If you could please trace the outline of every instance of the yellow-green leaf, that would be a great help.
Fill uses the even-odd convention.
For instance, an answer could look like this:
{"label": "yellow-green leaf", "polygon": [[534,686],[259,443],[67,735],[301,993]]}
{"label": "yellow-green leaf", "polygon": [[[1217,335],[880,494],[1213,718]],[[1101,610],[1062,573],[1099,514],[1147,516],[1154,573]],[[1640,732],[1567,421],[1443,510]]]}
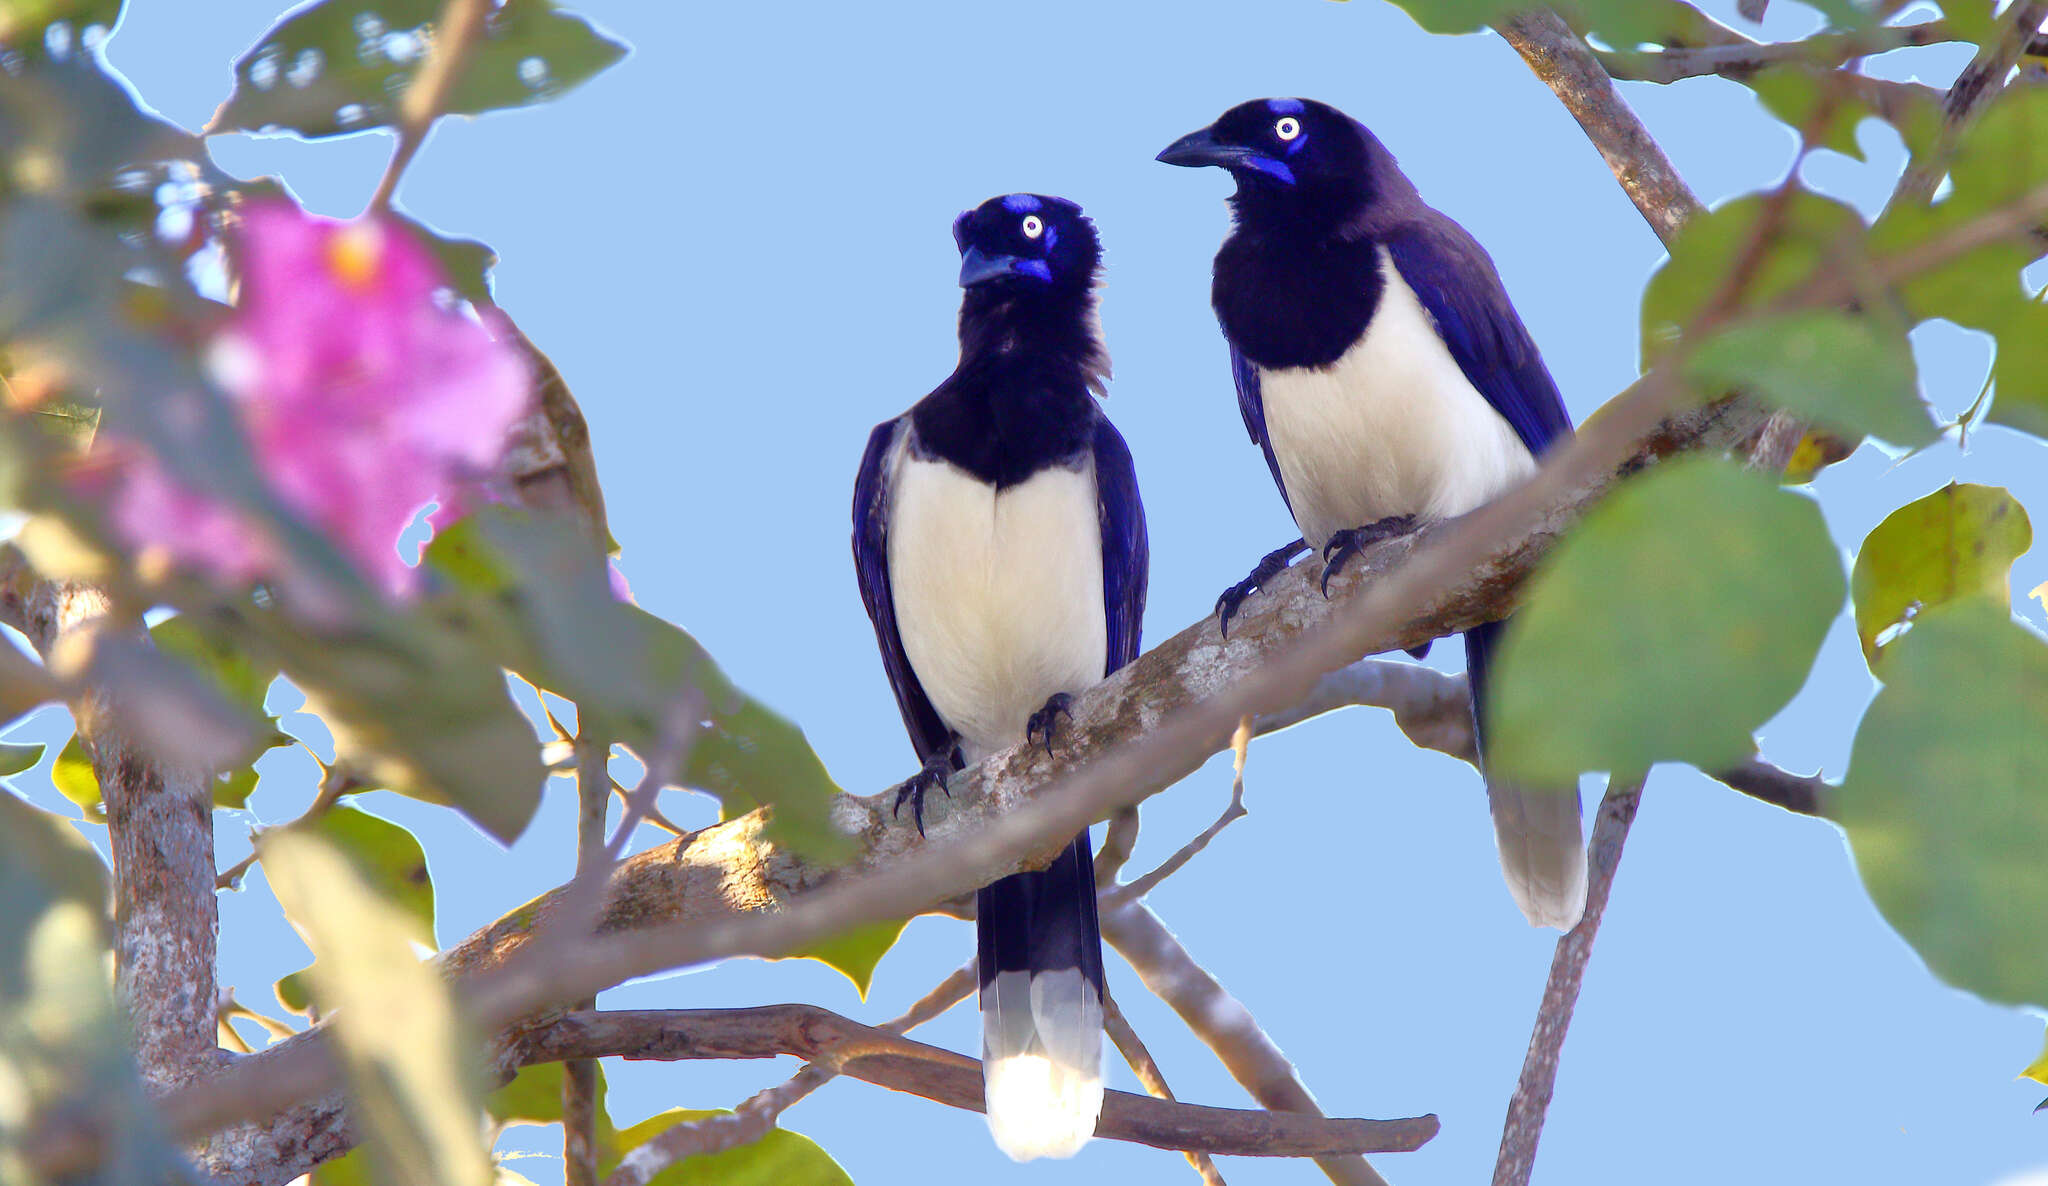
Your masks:
{"label": "yellow-green leaf", "polygon": [[[851,1177],[812,1139],[779,1127],[768,1132],[760,1141],[706,1156],[684,1158],[653,1177],[647,1186],[853,1186]],[[612,1174],[623,1156],[678,1124],[731,1113],[724,1110],[671,1109],[618,1132],[611,1144],[600,1143],[601,1174]]]}
{"label": "yellow-green leaf", "polygon": [[40,744],[22,744],[0,743],[0,777],[19,774],[31,769],[39,762],[46,747]]}
{"label": "yellow-green leaf", "polygon": [[53,766],[51,776],[55,788],[67,799],[79,807],[83,818],[95,822],[104,822],[105,816],[101,792],[90,758],[86,755],[79,736],[75,733],[61,750]]}
{"label": "yellow-green leaf", "polygon": [[790,958],[811,958],[826,964],[845,975],[855,986],[862,999],[866,998],[874,972],[881,959],[898,939],[905,925],[905,920],[895,920],[862,925],[822,941]]}
{"label": "yellow-green leaf", "polygon": [[387,903],[397,908],[406,920],[409,939],[430,949],[438,947],[435,932],[435,897],[426,857],[418,839],[404,827],[349,805],[340,805],[293,828],[324,838],[350,859],[364,883]]}
{"label": "yellow-green leaf", "polygon": [[348,856],[332,843],[294,828],[266,834],[259,845],[266,876],[287,914],[306,937],[316,959],[310,971],[313,994],[331,1020],[335,1050],[349,1084],[353,1118],[371,1148],[379,1182],[401,1186],[489,1186],[493,1166],[481,1139],[482,1095],[477,1068],[468,1061],[473,1053],[448,982],[414,955],[410,940],[418,923],[367,885]]}
{"label": "yellow-green leaf", "polygon": [[2002,608],[2010,606],[2009,581],[2011,565],[2031,546],[2031,526],[2025,510],[2004,488],[1952,483],[1891,513],[1866,537],[1853,565],[1852,592],[1858,634],[1867,660],[1875,667],[1887,648],[1880,640],[1886,632],[1930,608],[1967,598],[1981,598]]}

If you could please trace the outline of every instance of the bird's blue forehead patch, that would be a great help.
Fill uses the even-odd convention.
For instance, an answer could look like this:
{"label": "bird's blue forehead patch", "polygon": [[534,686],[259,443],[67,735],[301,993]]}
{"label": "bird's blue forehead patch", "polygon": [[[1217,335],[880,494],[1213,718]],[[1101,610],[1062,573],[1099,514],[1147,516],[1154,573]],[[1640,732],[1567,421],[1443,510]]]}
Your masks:
{"label": "bird's blue forehead patch", "polygon": [[1300,114],[1304,109],[1303,101],[1296,99],[1269,99],[1265,104],[1271,113],[1278,115]]}
{"label": "bird's blue forehead patch", "polygon": [[1036,197],[1029,194],[1011,194],[1002,199],[1002,204],[1007,211],[1020,214],[1035,212],[1041,209],[1043,203]]}

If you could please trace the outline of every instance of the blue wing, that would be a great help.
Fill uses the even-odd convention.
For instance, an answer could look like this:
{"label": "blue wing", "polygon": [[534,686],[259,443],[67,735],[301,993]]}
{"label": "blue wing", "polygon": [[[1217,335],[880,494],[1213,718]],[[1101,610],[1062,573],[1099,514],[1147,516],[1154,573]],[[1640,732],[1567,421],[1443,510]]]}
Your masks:
{"label": "blue wing", "polygon": [[1260,381],[1257,368],[1232,343],[1230,350],[1232,369],[1241,413],[1252,441],[1261,447],[1273,479],[1291,513],[1291,504],[1276,456],[1266,432]]}
{"label": "blue wing", "polygon": [[1531,453],[1540,456],[1551,443],[1572,433],[1569,415],[1534,342],[1513,307],[1490,259],[1471,236],[1446,217],[1429,222],[1402,227],[1382,239],[1397,270],[1434,319],[1439,333],[1467,380],[1511,426]]}
{"label": "blue wing", "polygon": [[861,598],[873,625],[886,669],[904,723],[921,762],[952,744],[951,735],[926,696],[906,656],[896,622],[887,557],[888,506],[889,501],[885,470],[887,456],[900,431],[907,431],[906,417],[880,424],[870,436],[856,482],[852,508],[852,549]]}
{"label": "blue wing", "polygon": [[1149,549],[1146,524],[1131,455],[1122,437],[1106,417],[1098,416],[1093,442],[1101,540],[1105,614],[1108,633],[1107,674],[1134,660],[1140,654],[1142,617],[1146,598],[1149,567]]}

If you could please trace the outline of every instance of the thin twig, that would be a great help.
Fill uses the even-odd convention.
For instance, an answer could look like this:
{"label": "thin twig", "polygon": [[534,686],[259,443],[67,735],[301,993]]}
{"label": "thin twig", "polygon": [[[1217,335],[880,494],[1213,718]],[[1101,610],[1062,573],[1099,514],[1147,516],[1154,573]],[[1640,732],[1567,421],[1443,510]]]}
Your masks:
{"label": "thin twig", "polygon": [[1640,801],[1643,779],[1612,779],[1599,807],[1589,852],[1589,877],[1585,911],[1576,927],[1558,941],[1525,1062],[1507,1113],[1500,1151],[1492,1180],[1494,1186],[1527,1186],[1547,1109],[1554,1091],[1560,1053],[1628,833]]}
{"label": "thin twig", "polygon": [[1114,886],[1121,871],[1133,854],[1138,837],[1140,822],[1139,812],[1137,806],[1126,806],[1112,815],[1105,833],[1105,840],[1094,861],[1094,877],[1098,890]]}
{"label": "thin twig", "polygon": [[1234,774],[1230,801],[1223,812],[1211,825],[1154,869],[1133,881],[1115,888],[1104,895],[1104,906],[1113,909],[1121,902],[1143,898],[1208,846],[1226,826],[1247,814],[1243,801],[1243,777],[1249,742],[1252,736],[1252,717],[1241,718],[1232,740]]}
{"label": "thin twig", "polygon": [[[609,770],[610,740],[596,732],[587,715],[579,712],[580,735],[576,740],[578,815],[576,838],[576,875],[580,878],[595,876],[597,868],[610,865],[605,843],[605,824],[610,804],[612,779]],[[599,1176],[599,1152],[596,1145],[597,1119],[602,1102],[599,1098],[598,1064],[593,1060],[571,1060],[565,1064],[561,1092],[565,1186],[595,1186]],[[586,997],[571,1008],[590,1011],[596,1007],[595,997]],[[549,712],[550,724],[559,731],[561,726]]]}
{"label": "thin twig", "polygon": [[[1104,1029],[1141,1084],[1154,1097],[1171,1101],[1176,1098],[1152,1055],[1113,998],[1105,991],[1103,997]],[[1184,1154],[1206,1186],[1225,1186],[1224,1181],[1208,1153],[1189,1151]]]}
{"label": "thin twig", "polygon": [[[281,827],[296,827],[322,817],[337,804],[344,795],[365,788],[366,784],[339,764],[326,767],[315,798],[300,816]],[[215,889],[235,889],[251,867],[257,862],[259,855],[253,848],[251,853],[216,875]],[[252,844],[271,828],[252,831],[250,837]]]}
{"label": "thin twig", "polygon": [[423,143],[428,132],[446,102],[492,6],[490,0],[447,0],[435,24],[427,59],[406,90],[399,104],[396,147],[369,204],[372,211],[388,210],[399,179]]}
{"label": "thin twig", "polygon": [[1718,76],[1740,81],[1773,66],[1796,65],[1828,70],[1865,57],[1905,48],[1964,40],[1947,21],[1938,20],[1903,26],[1880,26],[1858,31],[1824,34],[1790,42],[1758,42],[1747,38],[1727,44],[1648,51],[1594,51],[1597,60],[1615,80],[1668,84],[1695,77]]}
{"label": "thin twig", "polygon": [[[1104,909],[1100,916],[1103,935],[1139,976],[1144,986],[1176,1012],[1194,1035],[1210,1048],[1224,1068],[1259,1104],[1275,1114],[1324,1115],[1311,1094],[1301,1082],[1292,1063],[1253,1018],[1249,1011],[1200,964],[1142,901],[1126,900],[1119,906]],[[1386,1186],[1385,1180],[1361,1154],[1317,1156],[1316,1164],[1335,1186]]]}

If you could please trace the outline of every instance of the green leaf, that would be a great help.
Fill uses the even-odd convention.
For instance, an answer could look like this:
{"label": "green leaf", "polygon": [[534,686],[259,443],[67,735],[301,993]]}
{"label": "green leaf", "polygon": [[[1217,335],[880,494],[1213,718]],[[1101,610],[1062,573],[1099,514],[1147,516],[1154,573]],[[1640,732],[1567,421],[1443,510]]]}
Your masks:
{"label": "green leaf", "polygon": [[809,950],[797,953],[789,958],[810,958],[824,963],[845,975],[855,986],[861,998],[865,1001],[874,972],[882,958],[896,942],[906,924],[904,919],[862,925],[813,945]]}
{"label": "green leaf", "polygon": [[216,777],[212,792],[213,806],[218,809],[245,810],[249,799],[257,788],[260,776],[251,764],[232,772],[220,774]]}
{"label": "green leaf", "polygon": [[167,619],[150,628],[149,634],[157,649],[180,660],[209,680],[222,696],[256,715],[265,716],[265,703],[269,687],[280,674],[276,664],[257,661],[248,648],[230,645],[224,635],[203,633],[188,616],[182,614]]}
{"label": "green leaf", "polygon": [[118,21],[123,5],[122,0],[7,0],[0,8],[0,51],[22,54],[31,58],[39,58],[49,50],[47,35],[51,25],[63,23],[66,54],[84,52],[91,40],[87,32],[97,26],[99,37],[111,32]]}
{"label": "green leaf", "polygon": [[1716,459],[1690,458],[1661,464],[1618,488],[1565,537],[1531,582],[1525,603],[1505,637],[1488,709],[1489,762],[1503,775],[1535,784],[1567,782],[1585,770],[1635,771],[1666,760],[1717,770],[1750,754],[1752,732],[1785,705],[1802,684],[1846,590],[1840,561],[1815,502]]}
{"label": "green leaf", "polygon": [[292,830],[320,837],[349,859],[365,886],[400,913],[408,922],[407,937],[431,950],[438,947],[435,932],[435,895],[426,857],[418,839],[404,827],[349,805],[339,805],[312,819],[293,826]]}
{"label": "green leaf", "polygon": [[391,210],[386,216],[400,223],[417,236],[435,258],[448,282],[466,299],[481,306],[489,305],[492,301],[489,274],[499,259],[495,250],[476,240],[446,236],[413,218]]}
{"label": "green leaf", "polygon": [[567,516],[527,514],[507,507],[486,507],[436,535],[421,562],[471,599],[477,620],[495,618],[504,663],[531,681],[574,700],[586,718],[645,757],[659,744],[679,704],[693,695],[709,724],[692,741],[678,782],[718,796],[730,815],[773,804],[769,836],[819,860],[844,854],[848,841],[830,825],[828,804],[838,789],[799,728],[736,688],[688,633],[611,595],[602,554],[581,527]]}
{"label": "green leaf", "polygon": [[[1645,371],[1676,344],[1687,326],[1727,288],[1737,263],[1746,256],[1765,210],[1765,198],[1754,195],[1738,198],[1688,222],[1671,248],[1670,257],[1651,278],[1643,297],[1641,357]],[[1853,258],[1865,236],[1862,218],[1848,205],[1799,189],[1789,200],[1733,311],[1761,309],[1821,273],[1834,267],[1842,252]]]}
{"label": "green leaf", "polygon": [[264,835],[259,845],[267,880],[316,955],[310,973],[315,998],[330,1017],[334,1049],[350,1088],[351,1114],[371,1148],[379,1182],[408,1186],[488,1186],[493,1167],[478,1130],[483,1096],[450,984],[413,955],[410,942],[418,921],[388,902],[359,876],[355,863],[335,845],[295,828]]}
{"label": "green leaf", "polygon": [[2031,545],[2031,526],[2025,509],[2003,488],[1952,483],[1891,513],[1865,539],[1854,562],[1851,587],[1858,633],[1867,661],[1874,667],[1891,646],[1878,640],[1889,630],[1930,609],[1961,600],[1980,599],[2002,609],[2010,606],[2009,578],[2012,565]]}
{"label": "green leaf", "polygon": [[1937,438],[1938,431],[1920,399],[1914,360],[1903,332],[1874,318],[1824,309],[1735,324],[1702,341],[1684,363],[1685,376],[1701,397],[1709,400],[1739,389],[1818,424],[1854,436],[1873,435],[1903,446],[1924,446]]}
{"label": "green leaf", "polygon": [[1870,107],[1832,84],[1834,71],[1802,64],[1772,66],[1744,80],[1770,114],[1803,135],[1817,118],[1822,121],[1810,139],[1813,146],[1839,152],[1861,162],[1865,160],[1855,135],[1862,121],[1873,114]]}
{"label": "green leaf", "polygon": [[46,748],[43,744],[20,744],[0,743],[0,777],[21,774],[33,768],[40,760]]}
{"label": "green leaf", "polygon": [[309,1174],[311,1186],[379,1186],[368,1150],[359,1144],[343,1156],[329,1160],[315,1167]]}
{"label": "green leaf", "polygon": [[[852,1178],[809,1137],[778,1127],[768,1132],[760,1141],[711,1155],[685,1158],[653,1177],[647,1186],[852,1186]],[[614,1142],[600,1142],[601,1176],[613,1173],[623,1155],[643,1145],[678,1124],[732,1113],[726,1110],[673,1109],[658,1114],[617,1133]]]}
{"label": "green leaf", "polygon": [[1987,418],[1992,422],[2048,439],[2048,308],[2039,296],[2025,300],[2014,294],[2003,315],[1989,328],[1997,342],[1994,364],[1995,395]]}
{"label": "green leaf", "polygon": [[84,751],[80,737],[74,733],[61,750],[52,768],[51,778],[56,790],[80,809],[82,818],[97,823],[105,822],[105,812],[100,787],[90,759]]}
{"label": "green leaf", "polygon": [[[235,86],[208,131],[259,131],[284,129],[310,139],[362,131],[395,123],[397,100],[425,62],[442,6],[438,0],[322,0],[295,10],[263,35],[234,65]],[[473,114],[543,102],[563,95],[623,58],[628,47],[544,0],[508,0],[491,13],[443,109],[449,114]]]}
{"label": "green leaf", "polygon": [[1839,821],[1847,830],[1862,879],[1881,912],[1942,980],[1996,1002],[2039,1005],[2048,1003],[2048,942],[2040,923],[2048,914],[2048,863],[2040,858],[2048,839],[2048,799],[2040,774],[2048,765],[2048,734],[2041,722],[2048,705],[2048,644],[2011,620],[2007,611],[1972,600],[1928,611],[1890,651],[1884,684],[1858,728],[1846,777],[1835,801]]}
{"label": "green leaf", "polygon": [[[542,1125],[562,1122],[562,1095],[566,1064],[555,1062],[528,1066],[518,1071],[511,1080],[486,1099],[486,1111],[501,1126],[520,1124]],[[618,1134],[603,1103],[607,1091],[602,1062],[595,1065],[597,1076],[597,1099],[601,1102],[595,1113],[597,1148],[602,1150],[614,1147]]]}
{"label": "green leaf", "polygon": [[282,977],[274,985],[274,994],[280,1005],[289,1011],[310,1017],[315,1012],[308,967]]}

